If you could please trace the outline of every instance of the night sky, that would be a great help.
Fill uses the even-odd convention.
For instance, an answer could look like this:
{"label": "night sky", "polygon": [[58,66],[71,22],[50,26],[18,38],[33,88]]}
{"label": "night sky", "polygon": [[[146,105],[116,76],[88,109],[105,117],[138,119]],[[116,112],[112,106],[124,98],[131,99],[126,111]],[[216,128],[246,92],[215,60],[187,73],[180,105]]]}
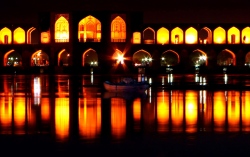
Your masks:
{"label": "night sky", "polygon": [[22,22],[27,22],[33,19],[37,19],[37,13],[45,11],[59,12],[76,11],[143,11],[145,16],[144,17],[144,22],[147,23],[212,23],[250,23],[250,0],[181,0],[175,0],[171,1],[167,0],[98,0],[1,0],[0,11],[1,13],[0,20],[9,23],[13,19],[18,19]]}

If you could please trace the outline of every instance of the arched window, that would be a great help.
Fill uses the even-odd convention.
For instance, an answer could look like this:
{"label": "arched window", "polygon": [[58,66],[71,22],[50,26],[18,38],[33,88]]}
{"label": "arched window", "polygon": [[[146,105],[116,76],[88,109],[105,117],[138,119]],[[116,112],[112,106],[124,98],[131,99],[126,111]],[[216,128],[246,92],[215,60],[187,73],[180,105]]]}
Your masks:
{"label": "arched window", "polygon": [[143,39],[145,44],[154,44],[155,42],[155,31],[151,28],[150,27],[146,28],[143,32]]}
{"label": "arched window", "polygon": [[141,44],[141,33],[139,32],[134,32],[133,35],[133,44]]}
{"label": "arched window", "polygon": [[11,44],[12,42],[12,34],[11,30],[6,27],[4,27],[0,32],[0,40],[1,44]]}
{"label": "arched window", "polygon": [[119,16],[118,16],[112,21],[111,26],[111,42],[125,42],[126,40],[126,24],[124,20]]}
{"label": "arched window", "polygon": [[197,37],[198,35],[197,30],[192,27],[191,27],[187,29],[185,33],[185,43],[188,44],[197,44]]}
{"label": "arched window", "polygon": [[14,44],[24,44],[25,42],[25,32],[22,28],[18,27],[18,28],[14,30]]}
{"label": "arched window", "polygon": [[235,27],[232,27],[228,30],[227,39],[228,44],[239,44],[240,42],[240,33],[239,29]]}
{"label": "arched window", "polygon": [[36,30],[36,28],[32,27],[27,31],[27,40],[26,38],[27,42],[26,40],[27,44],[31,44],[32,42],[32,35],[31,35],[34,30]]}
{"label": "arched window", "polygon": [[178,27],[174,28],[171,32],[171,44],[183,44],[183,30]]}
{"label": "arched window", "polygon": [[202,28],[199,32],[199,38],[200,44],[211,44],[212,42],[212,32],[209,28],[206,27]]}
{"label": "arched window", "polygon": [[94,50],[90,48],[91,49],[86,50],[83,54],[83,58],[82,62],[83,66],[98,66],[98,56],[95,50]]}
{"label": "arched window", "polygon": [[250,44],[250,27],[245,27],[242,31],[242,33],[241,40],[243,44]]}
{"label": "arched window", "polygon": [[161,44],[164,45],[165,44],[169,44],[169,30],[163,27],[161,27],[157,32],[157,44]]}
{"label": "arched window", "polygon": [[59,43],[62,42],[69,42],[69,25],[68,21],[65,17],[61,16],[62,17],[58,18],[55,24],[55,42]]}
{"label": "arched window", "polygon": [[78,25],[78,36],[79,42],[100,42],[101,40],[101,24],[99,20],[94,17],[89,15],[80,21]]}
{"label": "arched window", "polygon": [[235,66],[236,64],[236,55],[231,51],[227,49],[226,49],[222,51],[218,54],[217,59],[217,64],[221,66],[231,66],[231,65]]}
{"label": "arched window", "polygon": [[225,44],[226,42],[226,31],[221,27],[217,27],[214,31],[214,37],[213,35],[214,44]]}

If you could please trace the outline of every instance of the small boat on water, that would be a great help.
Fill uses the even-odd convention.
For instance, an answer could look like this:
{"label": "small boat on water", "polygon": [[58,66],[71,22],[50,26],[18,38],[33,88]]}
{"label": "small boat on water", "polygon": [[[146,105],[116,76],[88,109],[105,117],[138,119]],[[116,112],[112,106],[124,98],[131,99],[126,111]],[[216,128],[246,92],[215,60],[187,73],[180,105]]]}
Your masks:
{"label": "small boat on water", "polygon": [[149,83],[145,81],[141,82],[134,81],[134,80],[129,78],[125,78],[120,82],[116,83],[108,82],[110,81],[105,81],[103,84],[106,91],[111,92],[145,92],[145,90],[149,88]]}

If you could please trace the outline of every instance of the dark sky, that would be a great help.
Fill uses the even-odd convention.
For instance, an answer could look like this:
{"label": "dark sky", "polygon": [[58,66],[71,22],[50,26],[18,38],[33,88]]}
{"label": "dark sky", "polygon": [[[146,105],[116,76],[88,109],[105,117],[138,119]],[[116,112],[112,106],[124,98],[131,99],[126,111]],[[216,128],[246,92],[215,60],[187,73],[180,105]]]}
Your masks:
{"label": "dark sky", "polygon": [[195,23],[199,22],[202,23],[212,23],[210,22],[219,23],[229,23],[233,22],[240,23],[250,23],[250,0],[175,0],[171,1],[167,0],[1,0],[0,10],[1,14],[0,19],[5,19],[6,23],[7,21],[14,17],[20,19],[24,22],[31,20],[32,18],[36,18],[37,12],[48,11],[60,11],[62,12],[83,10],[90,11],[101,11],[105,10],[118,11],[142,11],[145,13],[145,17],[144,21],[150,23],[166,22],[179,23],[184,23],[188,22]]}

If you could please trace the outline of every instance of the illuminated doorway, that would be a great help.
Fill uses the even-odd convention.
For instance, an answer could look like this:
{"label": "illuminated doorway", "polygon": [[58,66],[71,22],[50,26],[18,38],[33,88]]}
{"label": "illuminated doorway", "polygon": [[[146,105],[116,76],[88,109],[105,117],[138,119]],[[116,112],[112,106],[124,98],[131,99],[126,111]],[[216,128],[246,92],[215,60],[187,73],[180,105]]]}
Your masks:
{"label": "illuminated doorway", "polygon": [[174,28],[171,32],[171,44],[183,44],[183,30],[178,27]]}
{"label": "illuminated doorway", "polygon": [[240,42],[240,33],[239,29],[235,27],[232,27],[228,30],[227,39],[228,44],[239,44]]}
{"label": "illuminated doorway", "polygon": [[31,59],[31,66],[49,66],[49,58],[47,54],[41,50],[40,50],[36,51],[36,52],[32,54]]}
{"label": "illuminated doorway", "polygon": [[213,35],[214,44],[225,44],[226,42],[226,31],[221,27],[217,27],[214,31],[214,37]]}
{"label": "illuminated doorway", "polygon": [[192,27],[188,28],[185,32],[185,43],[188,44],[197,44],[197,40],[198,34],[196,29]]}
{"label": "illuminated doorway", "polygon": [[83,54],[82,63],[83,66],[98,66],[98,56],[95,50],[94,50],[90,48],[91,49],[86,50]]}
{"label": "illuminated doorway", "polygon": [[144,50],[140,50],[136,52],[133,54],[133,60],[134,66],[138,67],[143,66],[151,66],[152,64],[152,58],[149,52],[148,52]]}
{"label": "illuminated doorway", "polygon": [[124,20],[119,16],[118,16],[112,21],[111,26],[111,42],[125,42],[126,40],[126,24]]}
{"label": "illuminated doorway", "polygon": [[11,44],[12,42],[12,33],[10,29],[6,27],[4,27],[0,32],[0,43],[3,44]]}
{"label": "illuminated doorway", "polygon": [[63,16],[61,16],[56,20],[55,25],[55,41],[56,43],[69,42],[69,24],[68,20]]}
{"label": "illuminated doorway", "polygon": [[14,44],[24,44],[25,42],[25,31],[20,27],[19,27],[15,29],[14,32]]}
{"label": "illuminated doorway", "polygon": [[203,28],[199,31],[199,40],[200,44],[212,44],[212,32],[209,28],[205,27]]}
{"label": "illuminated doorway", "polygon": [[163,44],[161,45],[168,44],[169,44],[169,33],[168,29],[167,29],[163,27],[161,27],[157,32],[157,44]]}
{"label": "illuminated doorway", "polygon": [[250,27],[245,27],[242,31],[241,39],[243,44],[250,44]]}

